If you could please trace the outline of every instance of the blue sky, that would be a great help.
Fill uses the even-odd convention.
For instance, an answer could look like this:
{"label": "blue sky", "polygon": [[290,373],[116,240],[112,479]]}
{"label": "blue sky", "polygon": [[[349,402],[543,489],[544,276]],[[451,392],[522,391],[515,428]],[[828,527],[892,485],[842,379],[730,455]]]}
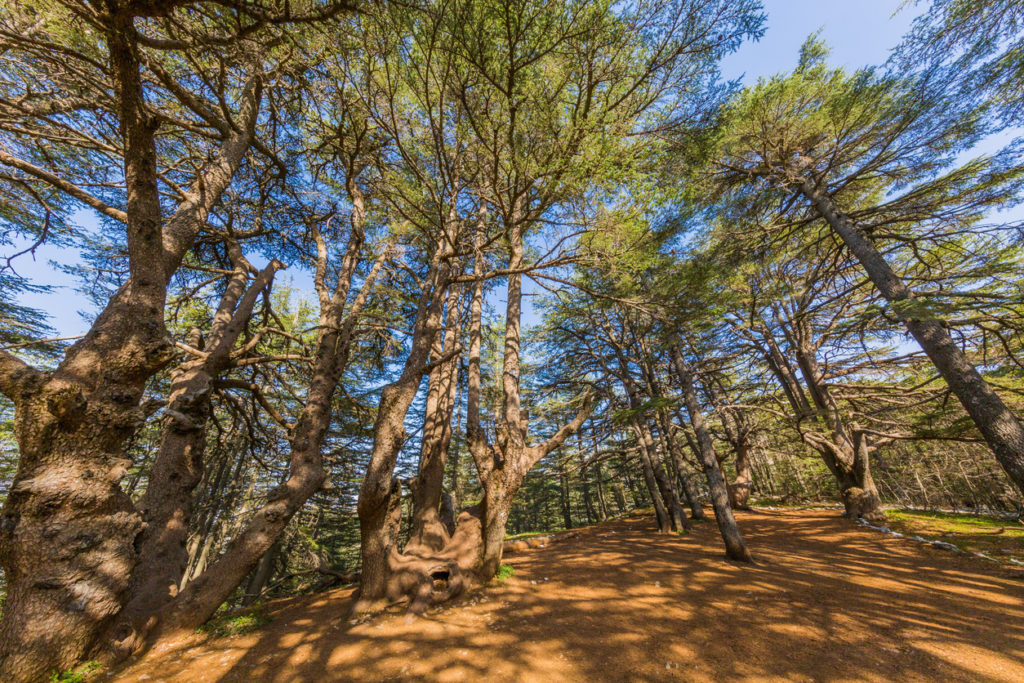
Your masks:
{"label": "blue sky", "polygon": [[[769,75],[794,68],[801,43],[807,36],[819,30],[832,49],[832,63],[852,68],[883,62],[892,48],[906,31],[919,8],[910,6],[892,16],[902,2],[898,0],[763,0],[768,16],[766,35],[759,42],[747,44],[722,62],[722,74],[729,79],[741,78],[747,84],[764,75]],[[51,325],[62,335],[83,334],[89,326],[78,313],[89,309],[90,303],[74,290],[74,282],[53,267],[51,261],[65,263],[78,261],[78,254],[73,250],[44,247],[38,250],[34,261],[28,255],[14,262],[18,273],[36,283],[54,285],[52,293],[23,296],[23,303],[46,311],[51,317]],[[528,297],[525,310],[527,323],[534,318]],[[308,279],[295,272],[295,286],[301,287]],[[81,223],[87,228],[92,221],[84,211]]]}

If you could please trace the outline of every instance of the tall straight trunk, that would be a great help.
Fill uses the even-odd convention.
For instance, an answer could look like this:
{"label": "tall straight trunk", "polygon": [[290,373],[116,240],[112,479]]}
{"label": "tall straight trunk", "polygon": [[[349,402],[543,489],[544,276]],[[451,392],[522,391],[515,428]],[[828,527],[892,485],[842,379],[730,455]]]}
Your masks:
{"label": "tall straight trunk", "polygon": [[665,449],[670,455],[676,470],[677,478],[691,512],[691,519],[698,520],[706,520],[707,516],[704,510],[694,483],[685,471],[685,465],[682,454],[668,435],[670,426],[668,418],[664,411],[659,411],[659,420],[661,429],[659,429]]}
{"label": "tall straight trunk", "polygon": [[562,505],[563,526],[567,530],[573,528],[573,523],[571,511],[571,506],[569,480],[568,476],[564,471],[564,465],[559,475],[561,505]]}
{"label": "tall straight trunk", "polygon": [[683,531],[690,527],[689,519],[684,510],[674,482],[664,467],[663,456],[664,450],[661,444],[654,441],[649,425],[644,421],[641,427],[646,430],[651,447],[650,451],[656,479],[658,483],[661,494],[665,501],[670,517],[674,531]]}
{"label": "tall straight trunk", "polygon": [[[604,479],[602,471],[600,458],[595,461],[595,469],[597,490],[597,494],[600,510],[600,520],[605,521],[609,515],[604,489]],[[597,436],[592,418],[590,424],[591,446],[593,454],[596,457],[598,453],[598,447]]]}
{"label": "tall straight trunk", "polygon": [[832,198],[807,177],[799,185],[802,192],[860,263],[870,279],[929,357],[942,377],[973,420],[1011,480],[1024,493],[1024,426],[985,380],[951,337],[942,322],[913,306],[914,293],[891,268],[865,232],[843,213]]}
{"label": "tall straight trunk", "polygon": [[589,525],[593,523],[597,515],[595,514],[591,491],[583,448],[582,436],[579,430],[576,434],[576,452],[577,460],[580,465],[580,475],[584,504],[584,508],[587,518],[587,524]]}
{"label": "tall straight trunk", "polygon": [[604,487],[603,473],[600,461],[596,461],[594,465],[597,503],[598,511],[598,521],[604,522],[609,516]]}
{"label": "tall straight trunk", "polygon": [[[666,533],[671,529],[677,531],[686,528],[689,523],[683,511],[673,484],[664,471],[651,431],[645,416],[642,415],[631,424],[638,441],[646,479],[648,468],[657,486],[651,491],[655,504],[655,509],[658,516],[659,532]],[[618,361],[619,371],[618,376],[628,396],[630,410],[641,411],[643,404],[638,387],[631,373],[628,360],[623,349],[610,325],[602,324]]]}
{"label": "tall straight trunk", "polygon": [[667,508],[663,497],[658,487],[658,483],[655,477],[651,456],[645,445],[641,444],[640,449],[640,459],[645,482],[652,502],[655,509],[656,519],[659,533],[669,533],[672,529],[672,520]]}
{"label": "tall straight trunk", "polygon": [[707,427],[694,390],[692,377],[678,347],[673,347],[672,352],[673,360],[688,414],[697,439],[698,449],[704,468],[711,496],[716,521],[726,547],[726,554],[731,559],[748,563],[753,561],[736,523],[729,501],[728,492],[719,466],[712,439]]}

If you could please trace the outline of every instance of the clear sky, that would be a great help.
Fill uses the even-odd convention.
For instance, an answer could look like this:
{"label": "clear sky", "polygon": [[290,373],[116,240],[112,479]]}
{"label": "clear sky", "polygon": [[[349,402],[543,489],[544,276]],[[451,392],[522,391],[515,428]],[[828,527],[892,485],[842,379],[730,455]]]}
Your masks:
{"label": "clear sky", "polygon": [[[741,78],[747,84],[764,75],[769,75],[791,69],[795,66],[799,48],[806,37],[820,29],[822,36],[832,48],[832,62],[852,68],[885,61],[889,50],[899,42],[919,8],[910,5],[893,16],[901,0],[763,0],[768,17],[766,34],[759,42],[747,44],[722,62],[723,75],[729,79]],[[52,325],[62,336],[84,333],[89,326],[78,313],[89,309],[90,303],[74,290],[74,282],[54,268],[51,261],[65,263],[78,261],[78,254],[72,250],[45,247],[38,250],[35,260],[27,256],[19,258],[14,264],[19,274],[39,284],[56,285],[52,293],[23,296],[23,303],[44,310],[50,315]],[[295,272],[295,286],[301,287],[307,279]],[[526,303],[526,322],[533,318],[529,298]],[[88,213],[82,212],[83,226],[91,224]]]}

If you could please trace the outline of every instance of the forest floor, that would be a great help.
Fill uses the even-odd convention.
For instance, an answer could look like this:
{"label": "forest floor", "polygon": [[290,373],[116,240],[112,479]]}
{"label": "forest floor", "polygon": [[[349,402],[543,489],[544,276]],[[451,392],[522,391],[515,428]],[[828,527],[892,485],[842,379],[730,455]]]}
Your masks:
{"label": "forest floor", "polygon": [[553,544],[507,556],[515,575],[420,617],[388,613],[355,625],[347,621],[351,588],[269,603],[269,620],[252,633],[223,638],[199,635],[160,643],[136,662],[107,678],[125,683],[147,681],[215,682],[378,681],[714,681],[731,680],[841,681],[1024,681],[1024,572],[909,540],[892,538],[844,520],[833,510],[767,510],[738,513],[738,520],[758,563],[751,567],[725,561],[714,522],[698,524],[691,534],[656,535],[653,520],[636,516],[581,529]]}

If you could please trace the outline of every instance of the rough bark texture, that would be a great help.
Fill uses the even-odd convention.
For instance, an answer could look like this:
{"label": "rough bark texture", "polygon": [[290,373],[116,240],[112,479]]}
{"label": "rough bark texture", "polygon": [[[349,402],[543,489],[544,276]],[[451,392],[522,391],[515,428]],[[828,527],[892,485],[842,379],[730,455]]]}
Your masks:
{"label": "rough bark texture", "polygon": [[[593,396],[587,395],[577,416],[542,444],[528,445],[528,422],[521,408],[519,376],[521,300],[521,273],[523,249],[521,226],[513,221],[509,234],[510,252],[502,382],[503,400],[496,445],[489,444],[480,423],[480,356],[482,335],[483,257],[480,248],[484,216],[481,211],[481,225],[475,241],[474,286],[470,309],[469,340],[467,438],[483,490],[482,502],[460,514],[453,534],[439,551],[424,544],[414,544],[399,553],[376,521],[377,509],[371,506],[375,490],[390,478],[397,449],[378,452],[379,436],[388,438],[389,430],[399,426],[417,387],[410,383],[405,393],[382,397],[371,464],[361,491],[359,507],[363,541],[363,575],[356,611],[372,608],[377,601],[409,597],[411,611],[416,612],[458,594],[475,582],[486,582],[499,570],[508,516],[513,499],[528,472],[546,455],[558,447],[583,424],[593,405]],[[428,331],[437,331],[440,313],[430,313]],[[423,356],[414,358],[412,363],[424,363],[429,345],[424,343]],[[418,337],[414,333],[413,349],[416,354]],[[406,370],[414,366],[407,358]]]}
{"label": "rough bark texture", "polygon": [[797,321],[793,326],[790,340],[809,393],[816,409],[815,421],[828,427],[828,434],[824,435],[801,426],[799,430],[803,441],[818,451],[835,478],[845,507],[845,515],[851,518],[861,517],[873,523],[883,523],[886,519],[881,507],[881,499],[870,474],[869,443],[867,435],[851,424],[847,424],[823,377],[810,342],[810,331],[807,325]]}
{"label": "rough bark texture", "polygon": [[209,213],[226,188],[250,144],[261,94],[259,78],[248,83],[237,118],[240,124],[202,170],[171,217],[164,223],[159,200],[154,136],[156,127],[145,106],[131,8],[106,16],[104,29],[119,108],[127,199],[124,216],[129,258],[129,280],[112,298],[84,338],[72,346],[56,370],[47,374],[32,370],[6,352],[0,352],[0,390],[12,399],[16,407],[15,432],[19,445],[19,467],[0,520],[0,554],[10,589],[0,629],[0,679],[11,681],[34,680],[70,666],[83,657],[122,606],[138,556],[135,543],[143,521],[119,486],[128,468],[122,445],[147,416],[147,409],[139,404],[147,380],[175,356],[165,330],[163,317],[167,285]]}
{"label": "rough bark texture", "polygon": [[392,499],[393,472],[399,451],[406,438],[404,421],[418,389],[422,375],[430,370],[428,363],[435,336],[440,328],[449,277],[449,267],[439,252],[435,257],[418,303],[410,350],[399,378],[382,390],[374,426],[371,456],[360,490],[357,508],[360,522],[362,567],[358,611],[365,609],[388,594],[389,560],[394,550],[394,537],[387,533],[389,505]]}
{"label": "rough bark texture", "polygon": [[278,540],[292,518],[310,497],[321,488],[325,477],[322,460],[322,442],[331,422],[331,403],[339,380],[348,362],[352,339],[359,316],[375,280],[388,256],[389,246],[385,245],[346,312],[346,306],[355,270],[360,260],[364,239],[361,195],[355,194],[351,233],[332,294],[325,288],[326,248],[319,234],[315,232],[319,254],[316,284],[321,303],[320,327],[313,365],[313,373],[301,412],[292,431],[288,478],[268,494],[266,502],[235,535],[221,556],[183,590],[160,614],[159,627],[162,631],[194,629],[209,619]]}
{"label": "rough bark texture", "polygon": [[668,533],[672,531],[673,521],[666,506],[664,497],[659,490],[658,482],[655,476],[652,460],[649,452],[645,445],[640,444],[640,457],[645,482],[655,510],[655,514],[659,533]]}
{"label": "rough bark texture", "polygon": [[700,500],[695,482],[686,473],[684,460],[681,452],[669,436],[671,426],[667,414],[663,411],[659,411],[660,432],[664,446],[669,453],[675,467],[680,489],[684,494],[691,512],[691,519],[704,521],[707,517]]}
{"label": "rough bark texture", "polygon": [[211,413],[210,401],[215,382],[231,363],[231,352],[239,336],[245,329],[258,298],[271,284],[274,274],[283,265],[275,259],[248,285],[249,265],[234,244],[231,249],[236,265],[214,317],[201,358],[188,360],[173,372],[160,447],[153,466],[146,492],[140,504],[146,526],[136,542],[140,560],[133,571],[128,600],[111,630],[111,638],[129,650],[137,648],[159,610],[176,595],[188,561],[186,543],[192,504],[192,492],[203,476],[207,421]]}

